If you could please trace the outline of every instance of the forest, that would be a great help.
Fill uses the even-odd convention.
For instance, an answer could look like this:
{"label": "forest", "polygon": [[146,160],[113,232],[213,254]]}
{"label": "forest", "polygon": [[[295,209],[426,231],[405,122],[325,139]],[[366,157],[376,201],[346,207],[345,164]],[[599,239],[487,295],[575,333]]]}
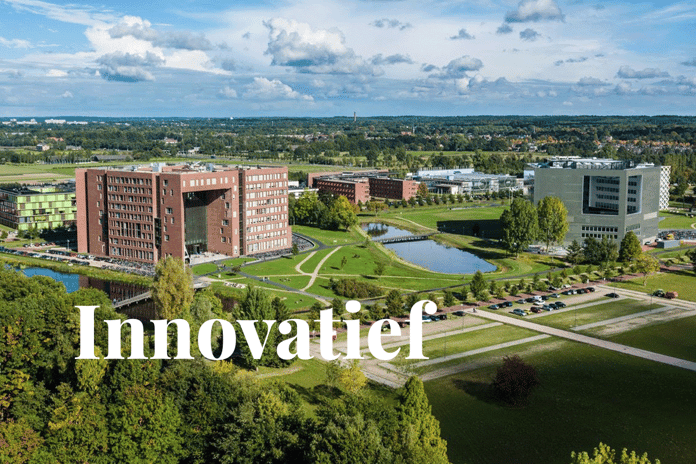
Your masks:
{"label": "forest", "polygon": [[[366,394],[365,379],[356,364],[345,368],[327,362],[325,382],[311,407],[303,398],[307,393],[288,383],[261,380],[251,371],[227,361],[130,359],[107,360],[100,354],[107,352],[106,325],[96,324],[95,341],[98,360],[75,360],[79,352],[79,313],[75,305],[98,305],[95,320],[117,320],[125,318],[113,310],[107,294],[93,289],[82,289],[68,295],[64,286],[45,276],[27,278],[14,270],[2,268],[0,278],[0,462],[25,463],[122,463],[279,463],[302,462],[337,463],[448,463],[445,444],[420,380],[414,376],[395,395]],[[217,312],[221,306],[215,296],[202,291],[191,304],[191,313]],[[126,337],[122,352],[131,351]],[[234,319],[234,313],[218,316]]]}

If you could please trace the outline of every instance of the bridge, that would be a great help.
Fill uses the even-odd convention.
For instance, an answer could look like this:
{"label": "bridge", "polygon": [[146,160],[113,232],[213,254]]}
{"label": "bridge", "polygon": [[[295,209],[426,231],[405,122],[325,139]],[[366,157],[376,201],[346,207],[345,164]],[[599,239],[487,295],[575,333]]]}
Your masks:
{"label": "bridge", "polygon": [[375,239],[374,242],[383,243],[381,244],[408,242],[425,240],[429,238],[434,235],[438,234],[440,232],[434,232],[430,233],[417,235],[410,235],[394,237],[389,238]]}
{"label": "bridge", "polygon": [[[113,306],[115,310],[138,303],[144,301],[151,299],[152,295],[151,291],[145,292],[130,298],[116,302]],[[208,287],[211,284],[208,282],[199,281],[194,283],[193,288],[195,289],[199,289]]]}

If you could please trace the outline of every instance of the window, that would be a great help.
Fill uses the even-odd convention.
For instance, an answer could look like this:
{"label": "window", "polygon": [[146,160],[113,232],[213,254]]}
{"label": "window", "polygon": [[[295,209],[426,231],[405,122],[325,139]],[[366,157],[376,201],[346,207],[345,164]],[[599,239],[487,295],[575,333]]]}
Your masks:
{"label": "window", "polygon": [[163,185],[166,186],[168,185],[168,181],[166,178],[163,182]]}
{"label": "window", "polygon": [[169,235],[165,235],[165,241],[169,241]]}
{"label": "window", "polygon": [[166,214],[171,214],[169,215],[173,214],[173,209],[171,207],[167,207],[166,210]]}
{"label": "window", "polygon": [[222,223],[223,226],[227,226],[229,225],[229,221],[227,220],[223,220]]}

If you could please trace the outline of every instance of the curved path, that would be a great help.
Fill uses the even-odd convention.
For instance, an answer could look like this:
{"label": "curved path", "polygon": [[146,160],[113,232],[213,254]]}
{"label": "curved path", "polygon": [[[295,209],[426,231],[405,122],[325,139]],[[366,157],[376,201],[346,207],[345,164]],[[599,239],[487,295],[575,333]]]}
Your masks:
{"label": "curved path", "polygon": [[[304,291],[311,287],[314,283],[318,275],[323,264],[327,261],[329,257],[337,251],[343,247],[339,245],[330,252],[320,261],[315,269],[311,275],[309,283],[301,290]],[[307,275],[309,274],[304,274]]]}

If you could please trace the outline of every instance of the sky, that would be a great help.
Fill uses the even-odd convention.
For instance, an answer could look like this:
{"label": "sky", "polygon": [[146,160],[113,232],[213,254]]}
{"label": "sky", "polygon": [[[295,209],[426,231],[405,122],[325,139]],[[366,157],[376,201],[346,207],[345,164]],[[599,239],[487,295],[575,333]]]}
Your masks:
{"label": "sky", "polygon": [[255,1],[170,0],[90,2],[73,1],[0,0],[0,117],[110,116],[117,117],[235,117],[302,116],[457,115],[696,115],[696,1],[687,1],[427,0],[305,0]]}

